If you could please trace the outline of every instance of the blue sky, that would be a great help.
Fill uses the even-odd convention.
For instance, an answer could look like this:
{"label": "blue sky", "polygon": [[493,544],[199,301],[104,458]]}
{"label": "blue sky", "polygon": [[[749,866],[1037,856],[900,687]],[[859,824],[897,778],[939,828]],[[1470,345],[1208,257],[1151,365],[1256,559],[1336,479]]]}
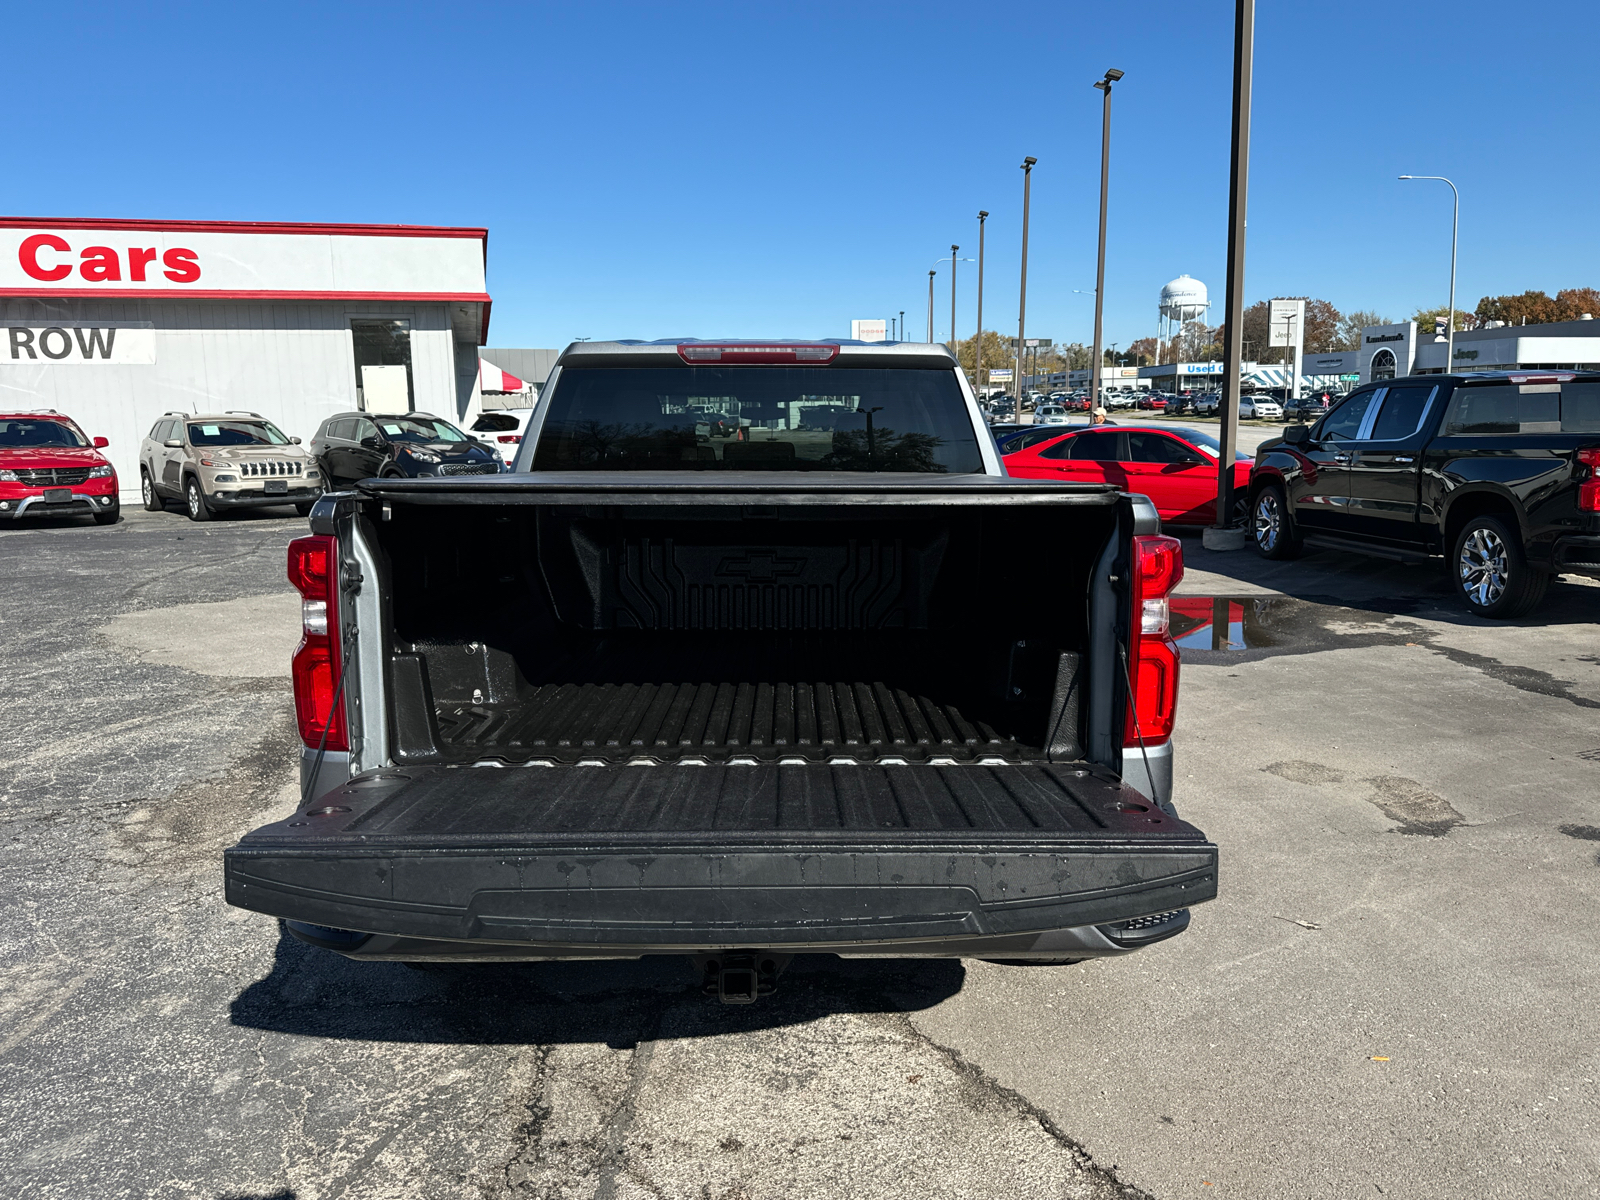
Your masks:
{"label": "blue sky", "polygon": [[[1207,282],[1220,320],[1224,278],[1232,4],[1146,3],[323,5],[31,7],[8,14],[10,96],[4,204],[14,214],[487,225],[494,345],[559,346],[577,337],[847,336],[849,319],[905,313],[908,337],[925,336],[927,269],[956,242],[975,257],[977,209],[990,210],[984,324],[1015,331],[1023,155],[1035,156],[1028,331],[1065,341],[1090,339],[1094,272],[1100,108],[1091,83],[1112,65],[1128,72],[1115,94],[1106,342],[1153,334],[1159,286],[1182,272]],[[1591,64],[1600,8],[1563,0],[1517,6],[1261,3],[1258,16],[1248,298],[1303,293],[1400,317],[1446,299],[1450,192],[1443,184],[1397,182],[1402,172],[1452,175],[1463,191],[1458,304],[1469,309],[1483,293],[1600,285],[1600,248],[1594,236],[1599,76]],[[957,333],[971,334],[976,269],[960,263]],[[936,336],[949,332],[948,265],[936,279]]]}

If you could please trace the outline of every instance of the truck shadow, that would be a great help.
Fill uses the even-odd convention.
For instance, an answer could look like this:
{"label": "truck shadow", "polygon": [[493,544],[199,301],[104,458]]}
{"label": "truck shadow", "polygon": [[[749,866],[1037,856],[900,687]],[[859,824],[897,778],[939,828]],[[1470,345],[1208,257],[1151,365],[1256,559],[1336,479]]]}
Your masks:
{"label": "truck shadow", "polygon": [[788,1026],[842,1013],[898,1013],[930,1008],[960,991],[966,974],[959,960],[849,960],[830,955],[798,956],[779,980],[776,994],[749,1005],[722,1005],[704,995],[688,960],[672,955],[620,961],[442,966],[419,971],[401,963],[357,963],[281,934],[271,972],[239,993],[230,1007],[235,1026],[318,1038],[445,1044],[541,1044],[604,1043],[614,1049],[629,1049],[659,1028],[669,1012],[679,1036],[709,1036]]}

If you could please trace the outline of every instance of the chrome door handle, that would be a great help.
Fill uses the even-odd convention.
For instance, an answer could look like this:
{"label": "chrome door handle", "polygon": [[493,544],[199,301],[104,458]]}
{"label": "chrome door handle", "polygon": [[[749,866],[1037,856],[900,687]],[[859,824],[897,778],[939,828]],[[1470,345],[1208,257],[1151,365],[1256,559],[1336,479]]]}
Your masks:
{"label": "chrome door handle", "polygon": [[1394,460],[1397,463],[1409,464],[1414,463],[1415,459],[1411,456],[1399,456],[1397,455]]}
{"label": "chrome door handle", "polygon": [[1350,462],[1350,457],[1345,454],[1334,454],[1334,461],[1337,463],[1344,464]]}

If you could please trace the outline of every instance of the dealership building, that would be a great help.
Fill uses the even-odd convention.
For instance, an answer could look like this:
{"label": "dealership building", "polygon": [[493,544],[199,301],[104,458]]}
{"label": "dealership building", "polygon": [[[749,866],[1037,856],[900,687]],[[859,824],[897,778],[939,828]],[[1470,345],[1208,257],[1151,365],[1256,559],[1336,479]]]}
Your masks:
{"label": "dealership building", "polygon": [[73,418],[90,436],[105,436],[124,492],[138,492],[138,444],[163,412],[249,411],[269,418],[288,434],[308,440],[325,417],[340,411],[402,412],[415,409],[466,422],[481,404],[479,348],[486,343],[491,305],[485,282],[487,230],[475,228],[172,221],[0,218],[0,410],[54,409]]}

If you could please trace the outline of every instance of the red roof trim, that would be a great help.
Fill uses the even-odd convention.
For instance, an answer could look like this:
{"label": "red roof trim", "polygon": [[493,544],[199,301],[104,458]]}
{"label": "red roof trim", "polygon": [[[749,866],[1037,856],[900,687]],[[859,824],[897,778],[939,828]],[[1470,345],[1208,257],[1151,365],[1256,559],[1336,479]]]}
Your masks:
{"label": "red roof trim", "polygon": [[0,228],[93,229],[175,232],[191,232],[407,237],[442,237],[477,238],[487,243],[487,228],[403,225],[342,224],[179,220],[157,220],[145,221],[125,219],[0,217]]}
{"label": "red roof trim", "polygon": [[[486,293],[341,292],[335,291],[242,291],[174,288],[168,289],[40,289],[0,288],[0,298],[48,298],[52,297],[114,299],[192,299],[361,301],[433,302],[468,302],[484,304],[486,311],[491,299]],[[483,318],[485,334],[487,330],[487,311]]]}

